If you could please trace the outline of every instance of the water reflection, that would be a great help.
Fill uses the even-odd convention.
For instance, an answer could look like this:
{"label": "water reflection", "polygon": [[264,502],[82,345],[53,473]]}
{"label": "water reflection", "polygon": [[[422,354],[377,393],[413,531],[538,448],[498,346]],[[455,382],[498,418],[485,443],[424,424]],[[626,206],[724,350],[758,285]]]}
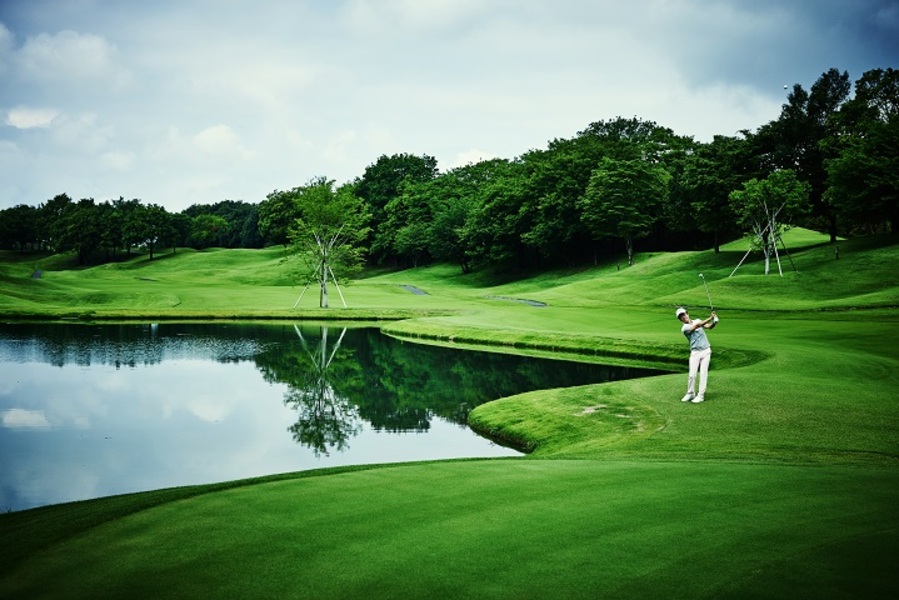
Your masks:
{"label": "water reflection", "polygon": [[[312,449],[316,457],[328,453],[330,448],[342,451],[348,448],[348,440],[360,432],[358,409],[349,398],[337,392],[332,382],[348,375],[337,370],[331,373],[331,367],[347,331],[345,327],[329,349],[329,328],[325,326],[320,327],[320,337],[314,346],[309,344],[298,326],[293,326],[302,344],[305,356],[298,357],[298,367],[295,380],[291,381],[284,402],[298,413],[297,421],[288,428],[297,442]],[[339,364],[351,364],[345,352]]]}
{"label": "water reflection", "polygon": [[144,325],[0,325],[0,510],[177,485],[212,482],[323,466],[517,454],[476,436],[466,426],[468,412],[482,402],[531,389],[581,384],[643,375],[646,371],[439,348],[399,342],[370,329],[267,323],[208,323]]}

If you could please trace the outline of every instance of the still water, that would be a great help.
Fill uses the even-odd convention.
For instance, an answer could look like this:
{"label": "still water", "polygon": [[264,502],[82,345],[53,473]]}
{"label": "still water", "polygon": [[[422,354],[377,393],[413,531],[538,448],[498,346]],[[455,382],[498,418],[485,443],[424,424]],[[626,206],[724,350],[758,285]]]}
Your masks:
{"label": "still water", "polygon": [[377,329],[305,324],[214,323],[210,324],[46,325],[0,324],[0,510],[18,510],[36,506],[121,493],[228,480],[328,466],[450,458],[512,456],[519,453],[477,436],[466,425],[468,412],[481,403],[528,390],[575,385],[648,375],[650,371],[409,344],[381,335]]}

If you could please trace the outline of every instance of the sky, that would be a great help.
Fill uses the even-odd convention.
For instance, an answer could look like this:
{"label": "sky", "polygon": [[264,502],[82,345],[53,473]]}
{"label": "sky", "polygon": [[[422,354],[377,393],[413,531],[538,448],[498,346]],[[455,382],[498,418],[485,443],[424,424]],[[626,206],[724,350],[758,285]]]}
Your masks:
{"label": "sky", "polygon": [[777,118],[793,84],[808,88],[830,67],[847,72],[854,83],[866,70],[899,66],[899,0],[235,0],[0,0],[0,209],[20,204],[36,206],[60,193],[103,201],[121,197],[164,206],[171,212],[228,199],[258,203],[274,190],[291,189],[323,176],[340,184],[355,180],[380,157],[403,153],[434,156],[441,172],[492,157],[512,159],[559,138],[571,138],[595,121],[637,117],[702,141],[757,128]]}

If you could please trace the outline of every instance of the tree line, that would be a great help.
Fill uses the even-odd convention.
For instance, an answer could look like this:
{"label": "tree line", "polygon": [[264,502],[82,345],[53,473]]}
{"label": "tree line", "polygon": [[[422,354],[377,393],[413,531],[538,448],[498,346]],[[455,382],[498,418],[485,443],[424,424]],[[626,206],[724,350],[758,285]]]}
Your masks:
{"label": "tree line", "polygon": [[257,206],[248,202],[227,200],[211,205],[194,205],[179,213],[170,213],[162,205],[144,204],[138,199],[125,200],[121,198],[97,203],[92,197],[75,201],[66,194],[60,194],[36,207],[23,204],[0,211],[0,247],[22,253],[30,251],[44,251],[75,254],[80,264],[96,261],[109,261],[128,256],[136,249],[148,252],[151,259],[159,249],[185,247],[202,249],[214,246],[259,248],[264,245],[257,226]]}
{"label": "tree line", "polygon": [[465,272],[492,264],[526,269],[588,263],[616,255],[631,263],[635,250],[716,249],[724,242],[749,233],[764,253],[776,244],[783,226],[800,225],[836,236],[899,230],[899,70],[871,69],[855,82],[853,94],[848,73],[830,68],[807,90],[797,84],[791,90],[778,118],[756,129],[702,143],[648,120],[620,118],[592,123],[571,138],[561,138],[511,159],[496,158],[440,172],[433,156],[404,154],[380,157],[353,181],[340,185],[322,176],[290,190],[272,192],[258,203],[228,200],[211,205],[194,205],[178,214],[140,200],[74,201],[64,193],[35,207],[22,205],[0,211],[0,247],[23,252],[34,250],[75,253],[80,261],[114,260],[138,247],[152,255],[161,248],[260,247],[282,243],[300,254],[318,256],[308,263],[323,272],[320,252],[346,257],[345,265],[378,264],[402,267],[452,260]]}

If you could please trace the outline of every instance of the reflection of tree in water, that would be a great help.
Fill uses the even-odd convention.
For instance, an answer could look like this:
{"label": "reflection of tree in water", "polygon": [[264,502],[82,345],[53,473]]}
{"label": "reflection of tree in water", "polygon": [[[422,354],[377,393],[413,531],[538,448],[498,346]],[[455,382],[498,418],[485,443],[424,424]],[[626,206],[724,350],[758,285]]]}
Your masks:
{"label": "reflection of tree in water", "polygon": [[226,362],[238,362],[250,359],[259,352],[259,344],[263,337],[255,335],[256,329],[248,335],[244,327],[236,332],[221,324],[160,324],[5,323],[0,325],[0,354],[7,348],[15,348],[16,354],[28,356],[30,360],[35,360],[60,367],[71,364],[87,367],[94,365],[111,365],[117,369],[158,364],[166,360],[202,358]]}
{"label": "reflection of tree in water", "polygon": [[399,432],[427,432],[434,417],[466,427],[468,414],[476,406],[495,399],[537,389],[573,386],[652,374],[648,370],[532,358],[505,354],[451,349],[403,342],[388,337],[374,329],[345,329],[337,336],[325,326],[293,327],[297,334],[268,346],[254,360],[268,382],[288,384],[284,402],[299,412],[297,422],[289,428],[296,441],[320,453],[347,448],[349,439],[360,432],[363,419],[376,431]]}
{"label": "reflection of tree in water", "polygon": [[332,377],[340,374],[341,369],[336,369],[334,374],[329,372],[333,364],[351,365],[352,361],[346,359],[346,351],[339,363],[334,363],[347,329],[343,328],[333,347],[329,348],[329,330],[327,326],[321,327],[317,343],[307,341],[300,328],[294,326],[304,351],[295,353],[290,358],[297,360],[297,370],[284,399],[285,403],[298,412],[297,421],[288,428],[297,442],[314,450],[316,456],[328,455],[330,449],[341,451],[348,447],[348,440],[359,433],[361,428],[356,407],[348,398],[339,394],[332,383]]}

